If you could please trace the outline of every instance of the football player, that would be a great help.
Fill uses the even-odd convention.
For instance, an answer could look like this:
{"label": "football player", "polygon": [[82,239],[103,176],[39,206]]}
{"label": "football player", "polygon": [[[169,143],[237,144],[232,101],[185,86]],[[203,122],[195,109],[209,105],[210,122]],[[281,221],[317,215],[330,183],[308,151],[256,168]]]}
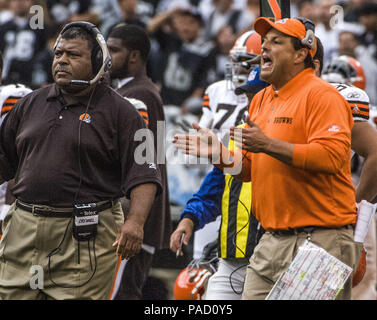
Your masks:
{"label": "football player", "polygon": [[[351,158],[355,158],[355,153],[365,158],[364,165],[359,177],[354,177],[358,174],[353,175],[356,184],[358,184],[356,196],[357,203],[364,199],[370,201],[377,195],[377,168],[376,162],[377,160],[377,141],[376,130],[369,124],[369,98],[364,90],[366,85],[365,74],[359,62],[354,58],[347,56],[341,56],[335,58],[327,65],[322,74],[322,78],[332,84],[347,101],[352,111],[354,122],[354,126],[352,130],[352,150]],[[352,172],[361,171],[354,167]]]}
{"label": "football player", "polygon": [[[0,105],[1,111],[0,122],[0,126],[7,115],[19,99],[25,96],[33,90],[28,88],[21,84],[12,84],[1,86],[2,78],[3,60],[0,52]],[[1,235],[1,225],[4,218],[7,213],[10,206],[9,204],[6,204],[6,197],[8,182],[6,182],[0,185],[0,237]]]}
{"label": "football player", "polygon": [[254,31],[247,31],[238,38],[230,52],[231,63],[226,66],[226,74],[225,79],[214,83],[207,87],[204,93],[202,115],[199,122],[200,127],[215,129],[219,132],[219,138],[222,138],[221,129],[227,129],[236,124],[240,123],[248,109],[248,99],[245,94],[235,95],[235,89],[246,82],[248,75],[252,68],[256,66],[261,50],[261,36]]}
{"label": "football player", "polygon": [[[355,187],[356,185],[356,200],[358,204],[363,200],[370,202],[375,202],[377,194],[377,130],[372,123],[368,122],[370,115],[369,97],[364,90],[366,86],[366,81],[364,71],[359,62],[355,59],[345,55],[335,58],[327,65],[322,74],[322,78],[332,84],[347,101],[352,111],[354,122],[354,126],[351,133],[351,142],[352,176]],[[364,249],[367,253],[366,260],[366,272],[364,277],[358,285],[354,283],[355,287],[352,291],[352,299],[371,299],[375,300],[377,298],[376,287],[376,230],[375,219],[373,219],[364,243]],[[322,59],[320,58],[316,61],[316,67],[317,75],[321,75],[322,69]]]}

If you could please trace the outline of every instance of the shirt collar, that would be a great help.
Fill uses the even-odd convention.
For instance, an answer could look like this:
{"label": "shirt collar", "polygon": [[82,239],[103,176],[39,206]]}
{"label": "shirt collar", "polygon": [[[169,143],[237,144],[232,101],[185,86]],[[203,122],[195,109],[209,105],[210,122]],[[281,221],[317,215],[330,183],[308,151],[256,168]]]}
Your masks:
{"label": "shirt collar", "polygon": [[[47,101],[55,99],[59,101],[62,105],[67,105],[66,101],[65,101],[61,92],[57,86],[55,82],[54,84],[51,85],[48,90],[46,99]],[[102,90],[103,87],[105,87],[101,84],[98,84],[95,90]],[[76,103],[85,105],[85,103],[79,102]],[[74,104],[76,104],[75,102]]]}
{"label": "shirt collar", "polygon": [[294,77],[282,87],[277,91],[274,90],[272,86],[273,85],[269,86],[269,94],[271,98],[275,97],[276,98],[278,97],[284,100],[288,99],[292,94],[296,93],[298,89],[312,77],[315,76],[314,71],[312,68],[306,68]]}
{"label": "shirt collar", "polygon": [[120,79],[118,82],[117,89],[123,86],[134,79],[134,77],[128,77],[126,78]]}
{"label": "shirt collar", "polygon": [[59,90],[58,89],[56,84],[55,83],[53,84],[49,87],[46,99],[47,101],[52,99],[56,99],[57,98],[61,95]]}

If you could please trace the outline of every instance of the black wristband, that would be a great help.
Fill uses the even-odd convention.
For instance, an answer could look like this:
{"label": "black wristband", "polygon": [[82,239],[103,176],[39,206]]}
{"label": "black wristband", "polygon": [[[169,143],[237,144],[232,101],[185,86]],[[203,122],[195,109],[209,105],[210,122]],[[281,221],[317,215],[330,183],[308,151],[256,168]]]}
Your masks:
{"label": "black wristband", "polygon": [[197,218],[194,214],[190,213],[184,213],[184,216],[183,214],[181,221],[183,218],[187,218],[193,221],[194,226],[193,231],[196,231],[198,227],[199,223],[198,219]]}

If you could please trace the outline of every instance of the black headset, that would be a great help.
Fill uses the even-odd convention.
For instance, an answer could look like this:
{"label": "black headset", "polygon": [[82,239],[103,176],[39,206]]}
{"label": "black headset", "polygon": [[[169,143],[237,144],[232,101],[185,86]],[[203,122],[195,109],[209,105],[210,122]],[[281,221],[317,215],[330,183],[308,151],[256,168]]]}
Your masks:
{"label": "black headset", "polygon": [[314,49],[315,47],[315,27],[314,23],[310,20],[306,18],[300,17],[296,17],[293,19],[299,20],[305,27],[306,33],[305,37],[301,40],[302,45],[303,45],[311,49]]}
{"label": "black headset", "polygon": [[83,21],[79,21],[66,24],[63,28],[58,37],[55,43],[53,50],[55,50],[60,40],[63,33],[67,30],[74,27],[78,27],[83,29],[87,31],[98,43],[98,47],[93,48],[91,58],[93,72],[95,75],[93,79],[89,80],[71,80],[70,83],[74,85],[81,85],[90,86],[96,82],[111,68],[112,64],[111,58],[104,38],[98,29],[94,24],[87,22]]}

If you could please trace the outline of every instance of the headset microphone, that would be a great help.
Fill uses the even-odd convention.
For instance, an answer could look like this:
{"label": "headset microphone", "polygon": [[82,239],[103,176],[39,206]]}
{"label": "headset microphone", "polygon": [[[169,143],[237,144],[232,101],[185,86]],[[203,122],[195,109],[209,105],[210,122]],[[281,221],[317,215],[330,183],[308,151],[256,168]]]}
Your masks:
{"label": "headset microphone", "polygon": [[91,82],[90,84],[90,81],[86,80],[71,80],[70,83],[71,85],[86,86],[90,86]]}
{"label": "headset microphone", "polygon": [[92,65],[93,69],[96,74],[93,79],[89,80],[71,80],[69,84],[80,86],[89,86],[97,82],[107,71],[111,69],[112,63],[110,55],[104,38],[98,29],[94,24],[87,22],[81,21],[69,23],[64,26],[57,39],[54,46],[54,52],[61,38],[63,33],[67,30],[74,27],[78,27],[82,28],[94,37],[99,46],[100,51],[92,54]]}

